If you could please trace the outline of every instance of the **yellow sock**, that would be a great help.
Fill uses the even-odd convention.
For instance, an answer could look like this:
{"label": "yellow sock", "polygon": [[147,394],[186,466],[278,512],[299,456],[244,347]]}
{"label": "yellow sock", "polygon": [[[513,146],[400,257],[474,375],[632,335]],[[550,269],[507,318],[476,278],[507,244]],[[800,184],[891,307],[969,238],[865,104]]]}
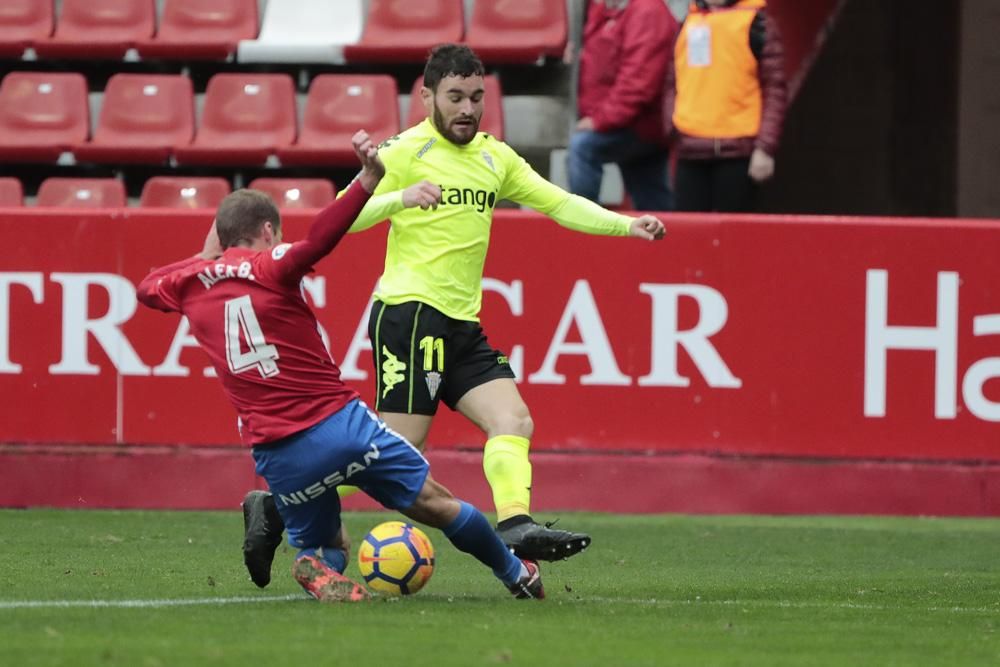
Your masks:
{"label": "yellow sock", "polygon": [[342,499],[357,493],[360,489],[355,486],[345,485],[341,485],[337,487],[338,496]]}
{"label": "yellow sock", "polygon": [[528,458],[530,442],[527,438],[510,435],[501,435],[489,439],[485,445],[483,463],[485,475],[491,487],[499,521],[529,513],[531,484],[531,465]]}

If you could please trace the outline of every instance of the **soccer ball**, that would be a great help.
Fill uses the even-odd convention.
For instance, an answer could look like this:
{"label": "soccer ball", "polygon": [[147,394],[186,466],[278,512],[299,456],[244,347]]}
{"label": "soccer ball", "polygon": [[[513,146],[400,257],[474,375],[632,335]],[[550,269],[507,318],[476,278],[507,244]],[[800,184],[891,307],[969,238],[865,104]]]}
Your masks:
{"label": "soccer ball", "polygon": [[388,521],[375,526],[365,537],[358,550],[358,564],[360,572],[365,581],[373,590],[390,595],[407,595],[415,593],[425,586],[432,575],[435,561],[433,546],[425,533],[413,525],[397,521]]}

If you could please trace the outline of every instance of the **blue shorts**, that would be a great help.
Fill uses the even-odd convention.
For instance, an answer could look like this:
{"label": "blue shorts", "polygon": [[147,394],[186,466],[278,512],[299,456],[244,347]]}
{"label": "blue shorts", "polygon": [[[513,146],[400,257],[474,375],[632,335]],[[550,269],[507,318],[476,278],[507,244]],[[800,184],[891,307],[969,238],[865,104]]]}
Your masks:
{"label": "blue shorts", "polygon": [[267,481],[287,530],[289,544],[297,548],[318,547],[331,544],[341,528],[341,506],[336,487],[342,484],[355,485],[388,509],[404,510],[414,504],[429,472],[429,464],[419,451],[401,436],[392,431],[359,399],[355,399],[333,415],[301,432],[270,445],[252,449],[257,473]]}

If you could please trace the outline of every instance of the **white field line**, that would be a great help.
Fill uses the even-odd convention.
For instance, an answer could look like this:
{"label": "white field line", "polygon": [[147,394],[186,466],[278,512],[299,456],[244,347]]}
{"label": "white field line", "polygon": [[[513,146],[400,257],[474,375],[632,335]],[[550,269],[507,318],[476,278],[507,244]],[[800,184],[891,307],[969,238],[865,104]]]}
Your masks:
{"label": "white field line", "polygon": [[0,600],[0,610],[9,609],[52,608],[159,608],[193,606],[246,604],[303,600],[309,600],[304,594],[290,594],[279,596],[173,599],[117,600]]}
{"label": "white field line", "polygon": [[[982,607],[943,607],[939,606],[923,607],[904,605],[887,605],[846,602],[836,603],[826,603],[802,601],[754,600],[644,599],[582,596],[562,600],[554,599],[558,604],[587,603],[614,604],[629,604],[656,607],[722,607],[745,608],[832,609],[881,612],[906,610],[932,612],[988,614],[1000,614],[1000,604]],[[0,610],[11,609],[61,608],[161,608],[191,606],[247,604],[274,602],[310,601],[303,593],[277,596],[180,599],[113,600],[0,600]]]}

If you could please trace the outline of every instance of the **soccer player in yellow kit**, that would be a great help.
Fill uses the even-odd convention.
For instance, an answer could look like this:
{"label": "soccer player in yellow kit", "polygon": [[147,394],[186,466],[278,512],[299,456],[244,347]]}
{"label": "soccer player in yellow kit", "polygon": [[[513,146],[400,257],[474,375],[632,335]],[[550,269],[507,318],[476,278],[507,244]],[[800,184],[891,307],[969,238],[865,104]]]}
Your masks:
{"label": "soccer player in yellow kit", "polygon": [[[484,68],[478,57],[467,46],[450,44],[435,48],[426,64],[421,95],[429,118],[381,144],[378,151],[387,173],[349,231],[361,231],[387,219],[391,220],[384,272],[378,284],[369,323],[376,380],[376,410],[389,427],[422,450],[440,400],[469,419],[485,433],[484,471],[493,493],[501,539],[520,557],[532,560],[561,560],[588,547],[591,537],[538,524],[530,516],[531,465],[528,456],[533,427],[532,417],[518,390],[506,354],[489,346],[479,322],[482,293],[481,283],[495,204],[505,198],[544,213],[565,227],[586,233],[656,240],[664,237],[664,224],[653,216],[630,217],[611,212],[581,197],[570,194],[542,178],[511,147],[478,129],[483,110]],[[261,585],[253,569],[269,564],[281,535],[265,493],[252,491],[244,502],[246,526],[245,559],[254,581]]]}

